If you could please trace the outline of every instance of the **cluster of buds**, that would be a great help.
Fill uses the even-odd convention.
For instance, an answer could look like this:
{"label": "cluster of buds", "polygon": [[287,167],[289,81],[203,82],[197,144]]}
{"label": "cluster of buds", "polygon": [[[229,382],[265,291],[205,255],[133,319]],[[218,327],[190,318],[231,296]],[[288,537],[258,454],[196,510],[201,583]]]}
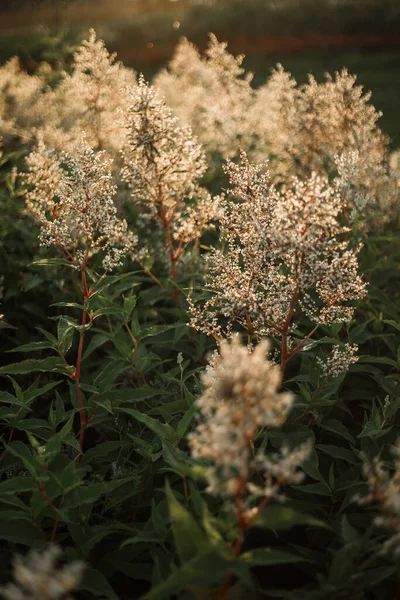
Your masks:
{"label": "cluster of buds", "polygon": [[[214,355],[202,378],[202,382],[205,388],[203,393],[196,401],[201,417],[196,429],[188,436],[193,458],[204,460],[210,465],[207,471],[208,493],[225,497],[240,496],[265,496],[278,499],[280,487],[300,482],[299,466],[309,453],[309,448],[305,446],[292,452],[284,448],[282,459],[276,460],[253,452],[252,443],[259,430],[264,427],[279,427],[284,423],[293,402],[292,394],[279,391],[281,381],[279,369],[266,358],[269,347],[266,341],[261,342],[252,352],[240,342],[239,336],[234,336],[230,343],[226,340],[220,344],[220,353]],[[262,486],[253,484],[250,480],[256,473],[263,482]]]}
{"label": "cluster of buds", "polygon": [[41,224],[40,241],[45,246],[57,245],[71,261],[75,267],[81,269],[86,265],[88,257],[99,252],[103,253],[103,267],[106,272],[119,265],[124,255],[132,250],[136,244],[136,237],[128,231],[126,221],[118,219],[113,197],[117,189],[112,181],[111,160],[106,157],[103,151],[95,152],[83,136],[74,156],[61,152],[49,151],[42,142],[27,158],[29,170],[26,176],[26,181],[30,188],[27,197],[27,206],[30,213]]}
{"label": "cluster of buds", "polygon": [[61,555],[61,550],[58,546],[52,545],[40,553],[33,551],[24,558],[14,557],[14,577],[16,582],[0,588],[0,595],[6,600],[58,600],[71,598],[70,593],[78,588],[85,566],[83,562],[74,562],[66,565],[61,568],[57,568],[57,561]]}
{"label": "cluster of buds", "polygon": [[358,359],[357,355],[358,347],[357,345],[352,345],[347,343],[342,347],[337,345],[332,348],[330,357],[326,360],[317,357],[317,362],[321,369],[322,376],[327,380],[332,380],[347,372],[351,364],[356,363]]}

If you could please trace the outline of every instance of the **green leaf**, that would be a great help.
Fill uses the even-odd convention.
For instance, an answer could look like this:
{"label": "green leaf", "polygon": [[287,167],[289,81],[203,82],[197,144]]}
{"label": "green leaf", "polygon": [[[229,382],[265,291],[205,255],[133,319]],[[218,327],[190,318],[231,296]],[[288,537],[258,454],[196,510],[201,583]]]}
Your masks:
{"label": "green leaf", "polygon": [[296,486],[296,489],[305,493],[318,495],[329,496],[329,498],[332,494],[329,486],[325,483],[320,482],[320,483],[309,484],[307,485]]}
{"label": "green leaf", "polygon": [[25,374],[35,372],[55,372],[68,375],[72,375],[75,369],[74,367],[66,364],[61,358],[55,357],[50,357],[45,359],[28,359],[20,362],[7,365],[0,368],[0,373],[9,374]]}
{"label": "green leaf", "polygon": [[133,480],[135,476],[131,476],[123,479],[97,483],[81,486],[78,490],[74,490],[67,498],[65,504],[65,508],[75,508],[85,504],[92,504],[100,498],[122,485]]}
{"label": "green leaf", "polygon": [[399,332],[400,330],[400,324],[393,320],[386,320],[386,318],[383,322],[392,326],[398,330]]}
{"label": "green leaf", "polygon": [[15,543],[30,547],[39,540],[42,540],[40,529],[35,527],[24,519],[19,521],[17,520],[0,520],[0,540],[5,540],[9,542]]}
{"label": "green leaf", "polygon": [[105,598],[108,600],[119,600],[118,596],[117,596],[104,575],[99,571],[93,568],[89,568],[85,570],[83,580],[80,586],[80,589],[88,591],[95,596],[99,598]]}
{"label": "green leaf", "polygon": [[108,336],[100,334],[95,334],[92,338],[83,355],[82,360],[83,361],[95,350],[99,347],[106,343],[109,339]]}
{"label": "green leaf", "polygon": [[73,263],[64,259],[56,258],[50,258],[46,259],[42,259],[34,262],[29,265],[31,266],[65,266],[72,267]]}
{"label": "green leaf", "polygon": [[108,456],[112,453],[116,453],[116,455],[124,448],[129,446],[129,443],[124,441],[107,441],[96,445],[95,447],[89,449],[85,454],[82,461],[84,465],[87,461],[88,465],[92,460],[99,459],[103,459]]}
{"label": "green leaf", "polygon": [[38,485],[33,477],[14,477],[0,482],[0,494],[11,494],[13,495],[21,492],[25,492],[32,491],[38,489]]}
{"label": "green leaf", "polygon": [[350,524],[346,515],[343,515],[341,522],[341,536],[345,544],[350,544],[355,542],[360,539],[358,531]]}
{"label": "green leaf", "polygon": [[38,477],[38,471],[36,463],[35,465],[35,460],[28,448],[28,446],[19,441],[12,442],[7,448],[7,451],[14,456],[20,459],[24,466],[34,478]]}
{"label": "green leaf", "polygon": [[168,503],[170,519],[176,548],[179,557],[182,564],[188,562],[203,550],[207,542],[205,534],[191,515],[179,502],[178,502],[167,481],[166,486],[166,494]]}
{"label": "green leaf", "polygon": [[330,526],[322,521],[314,517],[297,511],[289,507],[283,506],[271,506],[263,509],[252,523],[252,527],[256,527],[280,531],[281,530],[287,530],[296,526],[302,525],[310,527],[314,527],[330,529]]}
{"label": "green leaf", "polygon": [[364,589],[368,589],[372,586],[375,586],[381,583],[386,587],[391,577],[396,578],[399,569],[395,566],[383,566],[385,567],[368,568],[368,570],[362,572],[359,577]]}
{"label": "green leaf", "polygon": [[10,329],[17,330],[17,327],[14,326],[9,324],[3,320],[0,320],[0,330],[3,329]]}
{"label": "green leaf", "polygon": [[304,557],[293,554],[289,552],[279,550],[271,548],[259,548],[254,550],[244,553],[239,557],[238,561],[252,567],[255,566],[267,566],[300,562],[312,562],[312,561]]}
{"label": "green leaf", "polygon": [[151,521],[155,531],[161,540],[165,540],[167,535],[167,529],[165,520],[160,511],[153,498],[152,500]]}
{"label": "green leaf", "polygon": [[137,299],[136,295],[130,295],[132,296],[124,297],[124,309],[126,313],[129,319],[136,305]]}
{"label": "green leaf", "polygon": [[86,308],[82,305],[74,302],[57,302],[50,305],[52,307],[62,307],[73,308],[77,308],[81,310],[83,310]]}
{"label": "green leaf", "polygon": [[118,359],[107,363],[102,370],[97,376],[94,381],[94,385],[96,386],[104,392],[108,390],[113,387],[116,378],[126,369],[127,361]]}
{"label": "green leaf", "polygon": [[42,387],[36,387],[38,383],[39,377],[31,387],[23,393],[24,399],[27,403],[31,402],[35,398],[43,396],[61,383],[62,383],[62,379],[54,382],[50,382]]}
{"label": "green leaf", "polygon": [[95,287],[95,291],[91,293],[91,298],[98,294],[105,289],[112,285],[128,278],[132,278],[137,272],[129,272],[118,275],[104,277]]}
{"label": "green leaf", "polygon": [[175,594],[191,585],[210,586],[223,580],[230,567],[230,563],[222,558],[217,552],[210,550],[202,553],[184,564],[181,568],[174,571],[163,582],[156,586],[141,599],[144,600],[166,600],[174,597]]}
{"label": "green leaf", "polygon": [[359,364],[365,363],[380,364],[384,364],[389,365],[395,368],[397,368],[397,361],[394,360],[387,357],[380,357],[365,355],[359,357],[358,362]]}
{"label": "green leaf", "polygon": [[331,445],[317,444],[316,448],[334,458],[338,459],[342,459],[351,464],[358,464],[359,461],[351,451],[345,448],[338,446]]}
{"label": "green leaf", "polygon": [[197,407],[193,404],[178,423],[176,431],[179,438],[180,439],[185,435],[189,427],[192,422],[197,411]]}
{"label": "green leaf", "polygon": [[353,444],[355,443],[354,437],[350,434],[347,428],[342,422],[336,419],[328,419],[322,422],[321,427],[322,428],[343,438]]}
{"label": "green leaf", "polygon": [[173,324],[169,325],[155,325],[141,330],[140,335],[140,340],[142,340],[146,338],[156,336],[171,330],[175,330],[176,326],[176,324]]}
{"label": "green leaf", "polygon": [[146,425],[150,429],[158,436],[162,439],[172,442],[178,441],[177,439],[177,435],[173,428],[169,424],[164,424],[157,420],[152,418],[145,414],[135,410],[127,408],[120,407],[116,409],[127,414],[134,417],[138,421]]}
{"label": "green leaf", "polygon": [[74,335],[74,327],[72,327],[70,321],[65,318],[59,318],[57,325],[58,347],[62,355],[64,355],[68,352],[71,347]]}
{"label": "green leaf", "polygon": [[45,349],[52,349],[53,345],[49,342],[43,341],[36,341],[38,342],[33,342],[19,346],[8,351],[9,352],[22,352],[39,351]]}

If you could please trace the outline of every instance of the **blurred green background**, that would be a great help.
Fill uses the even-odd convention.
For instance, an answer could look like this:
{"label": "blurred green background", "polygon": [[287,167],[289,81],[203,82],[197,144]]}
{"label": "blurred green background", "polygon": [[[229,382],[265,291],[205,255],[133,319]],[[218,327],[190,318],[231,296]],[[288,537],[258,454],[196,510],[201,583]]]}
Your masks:
{"label": "blurred green background", "polygon": [[0,63],[17,54],[27,69],[33,72],[41,60],[68,67],[68,61],[81,39],[87,36],[88,28],[94,27],[109,49],[117,52],[120,59],[149,78],[161,67],[166,65],[179,38],[185,36],[203,49],[210,31],[214,32],[219,39],[228,41],[230,51],[235,54],[242,53],[246,55],[245,68],[255,72],[254,85],[262,83],[278,61],[301,82],[305,81],[308,73],[313,73],[318,80],[322,79],[325,72],[332,72],[344,66],[357,75],[360,83],[373,92],[372,103],[384,113],[380,124],[392,137],[394,148],[400,145],[400,0],[85,0],[0,0]]}

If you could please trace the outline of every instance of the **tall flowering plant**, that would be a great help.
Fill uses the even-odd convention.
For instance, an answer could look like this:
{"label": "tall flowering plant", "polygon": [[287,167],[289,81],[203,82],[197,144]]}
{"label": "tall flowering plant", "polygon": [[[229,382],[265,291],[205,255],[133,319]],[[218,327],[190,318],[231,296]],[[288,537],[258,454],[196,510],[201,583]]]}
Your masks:
{"label": "tall flowering plant", "polygon": [[[127,228],[127,222],[117,217],[117,211],[113,201],[116,189],[112,179],[111,159],[105,157],[105,152],[95,152],[88,143],[84,134],[74,157],[68,154],[49,151],[42,142],[28,157],[27,161],[29,170],[26,176],[26,181],[29,188],[27,196],[27,208],[30,213],[40,224],[40,240],[42,245],[55,246],[60,250],[65,260],[65,264],[78,271],[81,279],[82,313],[80,326],[75,328],[79,331],[79,342],[75,369],[71,375],[75,382],[80,415],[79,447],[82,452],[87,419],[80,382],[82,356],[86,331],[97,314],[89,310],[90,299],[95,295],[101,282],[108,272],[121,264],[123,257],[134,249],[137,239]],[[93,277],[93,284],[88,283],[89,262],[97,253],[102,255],[102,275]]]}
{"label": "tall flowering plant", "polygon": [[[191,300],[192,326],[213,336],[219,341],[231,335],[236,324],[246,331],[249,345],[266,335],[272,335],[279,343],[281,351],[280,365],[283,373],[287,362],[314,334],[320,325],[349,321],[354,311],[354,300],[365,296],[366,286],[357,272],[357,257],[360,247],[351,247],[348,238],[349,228],[339,221],[346,204],[343,195],[325,179],[315,174],[305,180],[296,179],[279,189],[269,184],[268,173],[248,162],[247,157],[243,154],[240,166],[228,161],[226,170],[231,182],[230,197],[224,201],[220,222],[221,238],[224,244],[222,248],[213,248],[207,260],[209,268],[206,285],[210,293],[209,299],[197,308]],[[296,332],[300,316],[310,321],[310,330],[299,339]]]}
{"label": "tall flowering plant", "polygon": [[213,198],[204,186],[199,181],[208,167],[201,147],[192,134],[190,127],[180,125],[177,119],[158,92],[141,78],[137,87],[131,89],[130,94],[131,103],[123,118],[126,131],[126,143],[122,151],[123,167],[121,174],[131,189],[133,202],[138,204],[160,231],[163,247],[171,278],[176,281],[178,263],[190,245],[200,238],[202,231],[207,227],[213,227],[213,222],[219,210],[219,198]]}

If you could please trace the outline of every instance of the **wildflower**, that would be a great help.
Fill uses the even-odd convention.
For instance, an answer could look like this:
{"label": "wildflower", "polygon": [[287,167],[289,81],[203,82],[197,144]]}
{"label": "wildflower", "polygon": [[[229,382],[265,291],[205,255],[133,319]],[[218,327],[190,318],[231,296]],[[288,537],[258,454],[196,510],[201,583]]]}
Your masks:
{"label": "wildflower", "polygon": [[358,498],[359,505],[366,505],[377,504],[381,514],[375,518],[375,524],[379,527],[383,528],[390,532],[390,536],[384,547],[387,550],[395,548],[397,553],[400,549],[400,444],[398,440],[392,451],[394,458],[394,472],[390,477],[384,466],[382,460],[376,458],[371,465],[364,465],[364,475],[367,481],[369,492],[364,498]]}
{"label": "wildflower", "polygon": [[301,176],[308,176],[314,171],[321,173],[326,171],[326,163],[331,168],[335,155],[355,151],[359,152],[359,179],[364,178],[364,187],[368,189],[381,170],[388,143],[388,139],[376,124],[381,115],[370,103],[371,93],[363,94],[363,87],[355,85],[356,77],[349,74],[346,69],[336,73],[334,77],[326,73],[326,82],[318,83],[310,74],[308,83],[298,88],[295,80],[279,64],[268,82],[258,91],[260,110],[264,108],[265,119],[260,123],[260,127],[265,126],[265,133],[270,145],[270,152],[279,157],[277,167],[281,176],[295,173]]}
{"label": "wildflower", "polygon": [[116,159],[124,141],[124,128],[120,125],[117,115],[119,109],[126,110],[129,100],[126,89],[136,84],[136,76],[134,71],[115,61],[116,55],[108,52],[102,40],[97,40],[95,31],[91,29],[88,40],[83,41],[81,46],[74,54],[71,73],[63,73],[61,82],[54,91],[48,93],[43,101],[52,116],[41,130],[40,135],[47,145],[73,153],[80,141],[82,129],[86,132],[88,144],[98,150],[108,150]]}
{"label": "wildflower", "polygon": [[333,160],[339,174],[335,179],[335,186],[346,199],[346,204],[350,211],[347,215],[350,223],[358,216],[363,214],[365,208],[372,200],[369,194],[361,191],[358,182],[360,174],[360,155],[358,150],[345,152],[340,155],[334,155]]}
{"label": "wildflower", "polygon": [[354,300],[365,295],[365,284],[357,273],[357,255],[360,248],[349,248],[345,236],[348,229],[339,223],[343,200],[338,190],[325,179],[314,174],[304,181],[295,178],[292,183],[279,190],[269,185],[269,175],[261,166],[253,166],[248,161],[246,155],[242,153],[242,164],[238,165],[228,162],[226,171],[230,177],[232,199],[227,199],[222,203],[223,213],[220,219],[221,238],[227,243],[224,249],[213,248],[208,259],[207,287],[212,294],[201,307],[195,307],[191,301],[191,326],[214,336],[218,340],[231,334],[235,322],[247,330],[249,343],[255,338],[273,334],[281,337],[284,352],[283,363],[287,358],[289,337],[295,326],[294,318],[301,312],[315,324],[349,321],[354,311]]}
{"label": "wildflower", "polygon": [[[203,58],[194,46],[184,38],[178,46],[167,70],[162,71],[155,79],[155,85],[164,95],[168,104],[183,123],[191,126],[195,134],[209,152],[217,151],[227,158],[237,153],[239,147],[249,147],[252,135],[250,124],[246,117],[252,105],[254,93],[251,87],[252,73],[246,73],[242,67],[243,56],[234,57],[226,51],[227,43],[219,42],[214,35],[210,33],[210,42]],[[186,90],[183,95],[180,90]]]}
{"label": "wildflower", "polygon": [[124,117],[126,132],[126,143],[122,154],[124,165],[121,175],[131,188],[133,201],[149,212],[161,230],[164,240],[164,245],[170,265],[172,278],[176,279],[176,264],[190,243],[199,238],[204,228],[212,226],[211,222],[218,210],[218,198],[212,198],[207,190],[199,185],[198,180],[204,173],[207,167],[201,147],[194,139],[190,127],[180,127],[177,120],[153,87],[148,84],[141,78],[136,87],[130,90],[130,106]]}
{"label": "wildflower", "polygon": [[363,93],[363,87],[356,84],[356,78],[344,69],[332,76],[327,73],[325,82],[318,83],[310,74],[308,83],[298,87],[293,77],[278,65],[268,82],[257,90],[257,95],[251,115],[259,141],[252,156],[264,157],[266,153],[273,157],[271,161],[271,173],[275,182],[282,182],[294,174],[302,178],[309,177],[313,171],[320,175],[331,174],[338,168],[339,172],[339,187],[343,184],[344,175],[351,183],[347,190],[348,214],[351,221],[356,215],[365,214],[365,208],[369,206],[375,213],[377,207],[388,209],[388,187],[390,187],[389,202],[391,208],[398,199],[398,192],[392,184],[388,186],[390,174],[388,147],[389,139],[381,130],[377,123],[381,115],[370,102],[371,93]]}
{"label": "wildflower", "polygon": [[82,130],[86,131],[88,142],[95,149],[106,150],[117,158],[124,141],[124,130],[117,118],[117,110],[127,108],[128,99],[126,88],[136,84],[136,73],[115,60],[115,54],[109,54],[102,40],[97,40],[95,31],[91,29],[89,37],[74,54],[70,72],[62,72],[57,75],[62,80],[56,85],[49,85],[50,79],[55,77],[51,66],[43,62],[35,75],[30,75],[21,69],[17,58],[13,58],[0,69],[0,129],[5,135],[16,134],[29,141],[34,142],[41,138],[48,146],[74,154],[75,148],[79,146]]}
{"label": "wildflower", "polygon": [[84,134],[74,157],[64,152],[60,153],[48,151],[42,142],[27,158],[29,170],[25,181],[32,187],[27,195],[27,206],[30,213],[41,225],[40,238],[41,244],[46,246],[57,245],[72,261],[77,268],[82,268],[86,263],[89,256],[99,252],[103,253],[103,267],[106,272],[119,265],[124,255],[136,245],[136,237],[127,230],[126,221],[118,219],[113,199],[116,189],[112,182],[111,159],[106,158],[104,152],[94,152]]}
{"label": "wildflower", "polygon": [[294,483],[298,478],[295,467],[306,457],[308,451],[301,451],[297,459],[289,459],[290,452],[284,450],[280,471],[276,463],[259,455],[252,457],[250,442],[262,427],[279,427],[284,423],[293,401],[292,395],[286,392],[280,393],[280,376],[279,369],[267,360],[268,343],[264,340],[250,354],[247,347],[241,344],[238,336],[234,336],[229,344],[226,340],[220,344],[220,353],[214,356],[208,369],[204,372],[202,380],[205,390],[196,403],[202,417],[194,432],[189,435],[192,456],[196,459],[201,459],[211,463],[207,473],[208,491],[214,495],[233,496],[245,489],[252,494],[258,495],[258,491],[250,481],[255,472],[263,473],[266,488],[263,492],[271,497],[275,496],[281,484]]}
{"label": "wildflower", "polygon": [[250,482],[246,485],[249,491],[253,496],[269,497],[281,502],[285,502],[285,496],[280,493],[281,488],[286,486],[300,484],[304,478],[304,473],[298,469],[303,462],[307,459],[311,450],[311,445],[309,441],[296,448],[291,450],[286,446],[283,447],[278,455],[274,457],[265,456],[262,454],[257,454],[254,460],[254,465],[261,471],[264,482],[263,486],[256,485]]}
{"label": "wildflower", "polygon": [[342,347],[338,345],[333,347],[330,357],[325,361],[318,357],[317,358],[317,362],[321,368],[321,371],[324,378],[329,379],[334,379],[342,374],[347,372],[351,364],[357,362],[358,358],[356,355],[358,349],[358,345],[351,345],[347,343]]}
{"label": "wildflower", "polygon": [[78,587],[85,567],[84,563],[76,561],[60,568],[56,568],[56,563],[61,554],[59,546],[51,545],[41,553],[31,551],[25,558],[18,557],[14,558],[14,577],[17,585],[12,583],[0,588],[0,593],[5,600],[59,600]]}
{"label": "wildflower", "polygon": [[47,89],[47,81],[50,67],[47,64],[47,69],[42,68],[38,75],[30,75],[21,69],[18,57],[13,57],[5,64],[0,69],[0,130],[5,138],[16,134],[29,139],[32,137],[32,128],[42,125],[44,121],[44,116],[41,108],[41,104],[44,94]]}

